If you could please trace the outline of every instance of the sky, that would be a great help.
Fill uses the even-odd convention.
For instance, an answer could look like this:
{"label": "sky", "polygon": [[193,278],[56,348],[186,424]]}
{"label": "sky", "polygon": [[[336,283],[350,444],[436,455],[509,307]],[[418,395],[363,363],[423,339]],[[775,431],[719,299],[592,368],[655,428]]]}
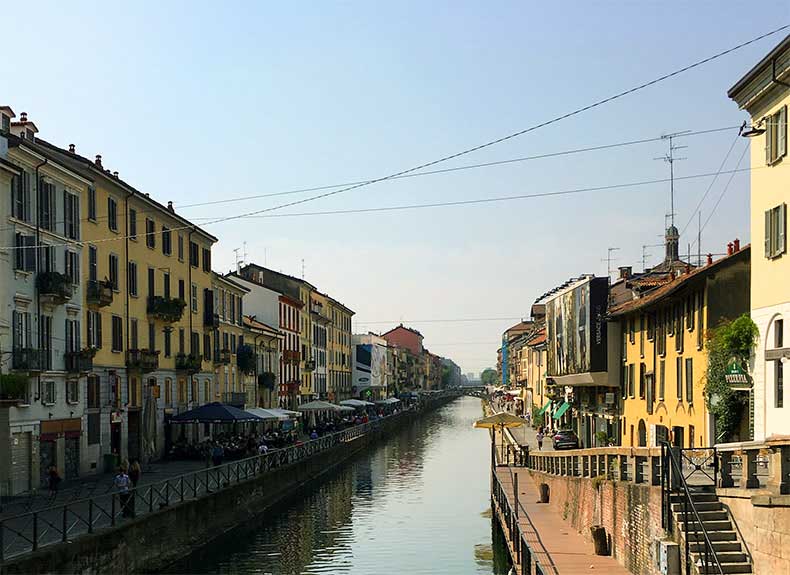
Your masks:
{"label": "sky", "polygon": [[[318,212],[536,194],[668,178],[667,140],[582,153],[382,182],[261,215],[304,214],[287,217],[251,217],[210,224],[211,219],[269,209],[324,192],[303,192],[207,205],[195,204],[380,178],[500,138],[658,77],[790,22],[790,5],[785,1],[717,2],[178,2],[72,2],[14,2],[6,7],[4,78],[0,83],[0,103],[28,113],[44,139],[90,157],[101,153],[105,167],[179,212],[220,238],[213,251],[216,271],[233,270],[238,257],[304,278],[355,311],[354,332],[385,331],[401,321],[420,330],[430,351],[454,359],[466,373],[494,365],[502,331],[524,317],[537,297],[573,276],[607,273],[607,248],[614,248],[611,265],[642,269],[643,247],[648,267],[663,259],[661,242],[671,202],[667,183],[474,205],[345,214],[303,215]],[[746,115],[725,95],[728,89],[784,36],[780,33],[689,72],[587,112],[436,167],[454,167],[645,139],[688,130],[733,129],[679,138],[674,167],[678,178],[735,169],[748,141],[736,135]],[[749,173],[677,180],[675,187],[675,219],[684,253],[697,236],[697,205],[710,186],[701,208],[703,253],[723,253],[729,240],[749,241]]]}

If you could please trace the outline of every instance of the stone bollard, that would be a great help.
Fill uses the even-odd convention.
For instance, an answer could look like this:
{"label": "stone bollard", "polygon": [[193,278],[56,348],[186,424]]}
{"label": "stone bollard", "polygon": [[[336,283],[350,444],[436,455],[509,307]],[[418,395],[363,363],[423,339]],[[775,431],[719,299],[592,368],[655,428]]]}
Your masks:
{"label": "stone bollard", "polygon": [[540,498],[538,503],[549,503],[550,497],[550,490],[548,484],[544,483],[540,483],[539,490]]}

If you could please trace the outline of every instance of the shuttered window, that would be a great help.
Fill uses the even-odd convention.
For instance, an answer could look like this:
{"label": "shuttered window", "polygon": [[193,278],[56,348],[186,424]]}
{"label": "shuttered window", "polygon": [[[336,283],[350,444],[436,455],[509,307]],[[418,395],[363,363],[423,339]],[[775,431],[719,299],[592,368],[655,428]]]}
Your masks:
{"label": "shuttered window", "polygon": [[765,152],[766,154],[766,164],[771,165],[776,163],[787,154],[787,106],[784,106],[776,112],[768,117],[765,136],[766,140]]}
{"label": "shuttered window", "polygon": [[765,226],[764,230],[765,252],[765,257],[771,259],[778,257],[786,252],[786,204],[784,203],[769,210],[765,211]]}

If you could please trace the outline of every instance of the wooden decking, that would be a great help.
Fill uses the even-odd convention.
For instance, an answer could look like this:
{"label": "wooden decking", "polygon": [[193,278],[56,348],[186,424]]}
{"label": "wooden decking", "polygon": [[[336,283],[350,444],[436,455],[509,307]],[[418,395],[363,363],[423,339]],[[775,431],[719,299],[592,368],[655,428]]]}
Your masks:
{"label": "wooden decking", "polygon": [[[505,500],[501,504],[495,500],[496,514],[505,533],[518,574],[526,573],[535,574],[534,560],[538,560],[544,574],[570,575],[584,573],[605,573],[609,575],[626,575],[630,572],[622,566],[612,557],[595,555],[593,545],[566,523],[560,515],[546,504],[540,504],[538,488],[525,468],[500,466],[494,471]],[[522,571],[520,545],[520,541],[511,541],[511,532],[516,540],[520,530],[529,546],[533,564],[529,571]],[[514,475],[518,476],[519,507],[517,518],[515,512]],[[511,529],[507,522],[518,523],[519,530]]]}

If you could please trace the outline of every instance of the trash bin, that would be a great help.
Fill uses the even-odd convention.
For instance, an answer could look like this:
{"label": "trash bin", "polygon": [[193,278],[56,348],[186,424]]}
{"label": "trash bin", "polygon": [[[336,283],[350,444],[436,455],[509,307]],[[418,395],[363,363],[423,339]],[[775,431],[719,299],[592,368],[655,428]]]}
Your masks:
{"label": "trash bin", "polygon": [[549,488],[548,484],[542,483],[539,487],[540,499],[539,503],[549,503],[549,499],[550,495]]}
{"label": "trash bin", "polygon": [[104,455],[103,459],[104,469],[104,473],[109,473],[115,471],[118,467],[120,462],[117,454],[109,453]]}

